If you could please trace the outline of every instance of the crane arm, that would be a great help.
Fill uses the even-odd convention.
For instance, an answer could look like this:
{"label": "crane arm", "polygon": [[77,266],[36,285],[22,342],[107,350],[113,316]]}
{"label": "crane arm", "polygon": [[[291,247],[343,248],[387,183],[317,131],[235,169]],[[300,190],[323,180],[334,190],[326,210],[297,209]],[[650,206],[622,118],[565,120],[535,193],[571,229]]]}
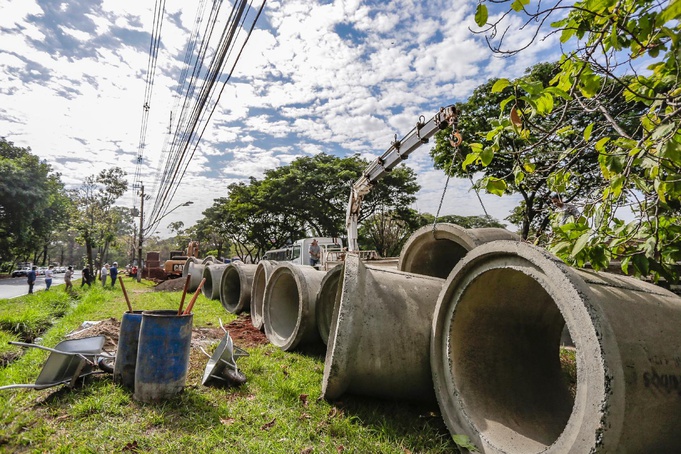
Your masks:
{"label": "crane arm", "polygon": [[[441,108],[427,123],[421,116],[413,130],[400,140],[395,140],[387,150],[367,167],[360,178],[352,186],[346,213],[346,224],[348,239],[348,251],[359,251],[358,240],[357,226],[363,198],[369,193],[373,185],[387,174],[402,161],[407,159],[410,154],[427,142],[436,132],[456,123],[457,117],[457,112],[454,105]],[[456,133],[457,141],[456,146],[460,140],[460,136]]]}

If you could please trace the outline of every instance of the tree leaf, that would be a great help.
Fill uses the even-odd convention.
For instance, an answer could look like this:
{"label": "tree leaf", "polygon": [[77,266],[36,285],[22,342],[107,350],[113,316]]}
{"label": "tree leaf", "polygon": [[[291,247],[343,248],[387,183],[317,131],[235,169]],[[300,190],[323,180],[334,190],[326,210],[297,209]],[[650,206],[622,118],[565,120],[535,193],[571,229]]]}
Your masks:
{"label": "tree leaf", "polygon": [[572,250],[571,255],[572,257],[576,257],[584,248],[588,242],[591,235],[591,231],[586,233],[582,234],[575,243]]}
{"label": "tree leaf", "polygon": [[487,192],[500,196],[504,194],[507,186],[505,181],[494,177],[488,177],[486,183],[486,188]]}
{"label": "tree leaf", "polygon": [[476,452],[478,451],[477,447],[473,444],[468,436],[464,435],[453,435],[452,438],[455,443],[458,447],[466,449],[472,452]]}
{"label": "tree leaf", "polygon": [[476,24],[480,27],[484,26],[487,22],[488,16],[488,11],[487,7],[484,3],[480,3],[477,8],[475,14],[475,20]]}
{"label": "tree leaf", "polygon": [[594,123],[591,123],[585,128],[583,136],[586,143],[587,142],[588,142],[591,136],[594,125]]}
{"label": "tree leaf", "polygon": [[523,10],[524,5],[528,5],[530,0],[514,0],[514,1],[511,6],[511,7],[514,11],[519,12]]}
{"label": "tree leaf", "polygon": [[497,93],[503,91],[506,87],[510,85],[510,81],[508,79],[502,78],[503,79],[498,79],[494,84],[492,88],[492,93]]}
{"label": "tree leaf", "polygon": [[523,123],[521,118],[517,111],[516,107],[514,106],[511,110],[510,117],[511,121],[516,128],[521,128]]}

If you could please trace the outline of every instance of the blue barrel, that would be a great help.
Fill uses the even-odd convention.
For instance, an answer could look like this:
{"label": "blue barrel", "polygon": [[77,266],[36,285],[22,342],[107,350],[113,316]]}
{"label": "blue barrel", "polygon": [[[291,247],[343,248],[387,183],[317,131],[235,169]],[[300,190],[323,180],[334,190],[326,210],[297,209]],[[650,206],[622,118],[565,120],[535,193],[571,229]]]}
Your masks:
{"label": "blue barrel", "polygon": [[125,388],[134,389],[136,363],[137,359],[139,333],[142,320],[142,311],[128,311],[123,314],[120,327],[118,346],[116,353],[114,369],[114,382],[122,384]]}
{"label": "blue barrel", "polygon": [[191,342],[193,314],[177,316],[177,311],[171,310],[159,310],[155,311],[144,311],[140,328],[133,399],[143,402],[153,402],[169,398],[176,395],[184,388],[188,368]]}

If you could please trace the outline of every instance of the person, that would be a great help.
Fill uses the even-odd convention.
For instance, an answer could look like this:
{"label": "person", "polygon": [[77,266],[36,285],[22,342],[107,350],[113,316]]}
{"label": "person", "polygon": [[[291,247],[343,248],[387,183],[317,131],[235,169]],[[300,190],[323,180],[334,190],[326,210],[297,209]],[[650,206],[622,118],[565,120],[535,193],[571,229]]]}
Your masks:
{"label": "person", "polygon": [[113,262],[113,265],[109,268],[109,272],[111,277],[111,287],[114,288],[117,277],[118,271],[117,266],[118,266],[117,262]]}
{"label": "person", "polygon": [[32,294],[33,292],[33,288],[37,277],[36,272],[37,267],[34,266],[28,271],[27,276],[27,281],[29,288],[28,294]]}
{"label": "person", "polygon": [[71,291],[73,287],[72,284],[73,271],[73,267],[71,266],[70,265],[64,275],[65,289],[67,293]]}
{"label": "person", "polygon": [[134,280],[135,280],[138,272],[138,267],[135,265],[133,265],[131,269],[131,270],[130,274],[133,279]]}
{"label": "person", "polygon": [[321,251],[320,247],[317,240],[313,239],[308,251],[309,252],[310,260],[310,266],[315,266],[319,263]]}
{"label": "person", "polygon": [[100,273],[100,277],[102,282],[102,286],[105,287],[106,285],[107,277],[108,273],[109,265],[107,262],[102,268]]}
{"label": "person", "polygon": [[82,275],[81,288],[86,284],[90,287],[91,287],[91,279],[89,267],[85,266],[82,271]]}
{"label": "person", "polygon": [[552,203],[556,208],[556,212],[563,212],[560,224],[565,224],[571,216],[576,220],[580,217],[580,214],[578,208],[572,204],[563,202],[562,197],[556,192],[552,192],[549,197]]}
{"label": "person", "polygon": [[45,278],[46,290],[49,290],[51,286],[53,278],[54,273],[53,269],[53,265],[49,265],[47,270],[46,268],[45,273]]}

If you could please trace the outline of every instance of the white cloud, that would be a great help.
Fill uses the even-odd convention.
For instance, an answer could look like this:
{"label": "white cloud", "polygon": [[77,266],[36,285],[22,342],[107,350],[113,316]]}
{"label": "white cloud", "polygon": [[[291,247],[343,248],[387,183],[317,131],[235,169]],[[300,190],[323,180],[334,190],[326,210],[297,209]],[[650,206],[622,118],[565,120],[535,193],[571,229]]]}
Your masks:
{"label": "white cloud", "polygon": [[[260,178],[266,170],[292,162],[296,157],[324,152],[340,156],[355,153],[373,159],[387,149],[396,134],[400,138],[410,131],[422,114],[427,120],[442,106],[462,100],[490,76],[516,75],[548,53],[555,52],[555,41],[540,42],[531,50],[512,60],[493,59],[482,38],[469,33],[475,4],[472,0],[458,2],[405,0],[388,2],[286,0],[267,2],[260,23],[252,34],[190,165],[178,192],[195,200],[196,204],[182,211],[195,217],[212,203],[212,198],[226,194],[227,184],[253,176]],[[78,184],[79,179],[118,164],[133,176],[140,133],[150,33],[153,21],[153,4],[136,0],[104,0],[81,14],[89,26],[81,29],[79,20],[53,26],[44,14],[57,14],[29,0],[16,1],[0,0],[0,26],[8,29],[0,44],[0,135],[32,149],[61,172],[67,184]],[[180,117],[182,101],[175,93],[188,41],[196,20],[196,7],[180,0],[167,0],[141,172],[148,188],[153,187],[168,154],[163,154],[172,112],[174,126]],[[419,182],[424,188],[419,195],[419,209],[434,212],[444,180],[432,167],[426,145],[407,161],[418,172]],[[459,214],[480,211],[466,184],[452,184],[444,207]],[[84,44],[87,49],[43,48],[57,29]],[[514,201],[508,198],[497,200],[482,198],[502,219]],[[240,33],[226,67],[230,69],[246,33]],[[76,14],[74,4],[63,3],[68,6],[59,14]],[[215,36],[219,35],[227,15],[222,15]],[[28,20],[29,14],[46,20]]]}

